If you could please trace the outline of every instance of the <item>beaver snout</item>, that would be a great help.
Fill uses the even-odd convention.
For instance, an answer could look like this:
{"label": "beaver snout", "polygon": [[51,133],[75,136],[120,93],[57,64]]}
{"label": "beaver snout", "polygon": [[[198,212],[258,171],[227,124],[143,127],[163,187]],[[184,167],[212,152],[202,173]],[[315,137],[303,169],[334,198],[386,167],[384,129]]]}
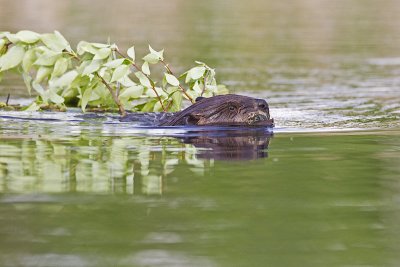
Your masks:
{"label": "beaver snout", "polygon": [[263,121],[268,120],[268,118],[265,114],[257,113],[250,113],[250,115],[247,120],[248,124],[252,124]]}
{"label": "beaver snout", "polygon": [[264,115],[258,114],[260,115],[256,115],[254,118],[254,122],[263,121],[261,120],[265,120],[268,118]]}

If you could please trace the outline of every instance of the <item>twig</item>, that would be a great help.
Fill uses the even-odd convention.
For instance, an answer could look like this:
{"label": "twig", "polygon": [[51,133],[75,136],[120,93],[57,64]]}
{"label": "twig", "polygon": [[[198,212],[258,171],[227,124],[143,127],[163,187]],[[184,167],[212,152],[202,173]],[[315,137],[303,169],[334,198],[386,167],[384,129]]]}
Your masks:
{"label": "twig", "polygon": [[8,93],[6,101],[6,106],[8,106],[9,101],[10,97],[10,93]]}
{"label": "twig", "polygon": [[[193,103],[194,103],[194,100],[187,94],[185,89],[179,84],[178,86],[181,90],[184,95]],[[165,68],[166,68],[168,73],[175,76],[171,69],[170,68],[168,64],[167,64],[162,60],[160,60],[163,64]]]}
{"label": "twig", "polygon": [[106,86],[112,96],[114,101],[117,105],[120,113],[122,117],[125,117],[127,114],[117,95],[115,93],[111,86],[105,81],[103,77],[100,76],[98,72],[96,72],[97,77],[99,77],[104,85]]}
{"label": "twig", "polygon": [[173,101],[169,101],[167,108],[168,110],[172,105]]}

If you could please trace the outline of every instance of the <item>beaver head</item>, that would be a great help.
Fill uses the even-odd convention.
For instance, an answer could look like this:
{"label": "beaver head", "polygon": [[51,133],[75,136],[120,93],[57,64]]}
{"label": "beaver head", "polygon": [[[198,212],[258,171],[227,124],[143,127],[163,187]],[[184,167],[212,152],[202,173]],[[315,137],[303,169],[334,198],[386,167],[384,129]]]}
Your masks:
{"label": "beaver head", "polygon": [[226,95],[221,95],[208,98],[202,98],[196,102],[196,103],[182,111],[175,114],[166,120],[161,122],[159,126],[195,125],[234,126],[267,126],[274,127],[273,121],[270,117],[269,108],[267,102],[264,100],[240,95],[228,94]]}

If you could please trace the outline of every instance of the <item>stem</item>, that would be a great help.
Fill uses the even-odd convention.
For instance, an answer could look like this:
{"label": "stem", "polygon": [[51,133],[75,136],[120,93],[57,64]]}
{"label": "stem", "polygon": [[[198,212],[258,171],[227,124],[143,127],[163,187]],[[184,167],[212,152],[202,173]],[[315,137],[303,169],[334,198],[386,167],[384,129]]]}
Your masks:
{"label": "stem", "polygon": [[8,93],[6,101],[6,106],[8,106],[9,101],[10,97],[10,93]]}
{"label": "stem", "polygon": [[[153,84],[152,82],[152,89],[156,95],[156,96],[158,99],[164,112],[166,112],[169,110],[164,107],[164,106],[161,98],[157,92]],[[144,75],[151,81],[152,81],[150,77],[146,74],[133,62],[131,62],[131,64],[136,70],[140,72]],[[128,58],[118,50],[116,50],[118,49],[114,50],[117,54],[124,58]]]}
{"label": "stem", "polygon": [[[187,94],[185,89],[179,84],[178,86],[181,90],[184,95],[192,102],[193,105],[194,101],[188,94]],[[168,73],[175,76],[171,69],[170,68],[168,64],[167,64],[162,60],[160,60],[163,64],[167,70]]]}
{"label": "stem", "polygon": [[174,102],[170,101],[167,107],[168,110],[172,105],[172,103]]}
{"label": "stem", "polygon": [[145,74],[135,63],[132,63],[132,67],[133,66],[139,71],[142,73],[151,81],[152,89],[156,95],[158,99],[158,100],[160,103],[164,112],[167,112],[167,110],[164,106],[161,98],[154,86],[153,84],[154,84],[149,76],[150,75]]}
{"label": "stem", "polygon": [[[118,107],[120,115],[123,117],[127,115],[126,111],[125,111],[124,107],[120,101],[117,95],[109,84],[105,81],[103,77],[100,76],[98,72],[96,72],[96,75],[107,88],[109,91],[115,103]],[[81,62],[81,60],[75,53],[67,52],[72,57],[80,62]]]}
{"label": "stem", "polygon": [[[117,96],[119,96],[120,90],[120,84],[121,83],[117,82],[116,93]],[[117,59],[115,49],[113,52],[112,50],[112,55],[114,60]]]}
{"label": "stem", "polygon": [[125,117],[127,114],[117,95],[115,93],[111,86],[104,80],[104,78],[99,75],[97,71],[96,73],[97,77],[99,77],[104,85],[106,86],[112,96],[114,101],[117,105],[120,113],[122,117]]}
{"label": "stem", "polygon": [[81,62],[81,60],[75,53],[64,50],[63,52],[69,55],[76,60],[80,62]]}
{"label": "stem", "polygon": [[206,79],[207,78],[203,77],[203,88],[200,96],[202,97],[205,91],[206,87]]}

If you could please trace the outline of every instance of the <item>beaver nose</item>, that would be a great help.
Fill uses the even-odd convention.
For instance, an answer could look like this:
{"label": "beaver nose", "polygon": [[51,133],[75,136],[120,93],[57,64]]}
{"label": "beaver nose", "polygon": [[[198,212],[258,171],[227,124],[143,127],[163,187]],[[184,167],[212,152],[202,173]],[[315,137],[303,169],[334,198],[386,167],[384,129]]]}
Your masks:
{"label": "beaver nose", "polygon": [[267,119],[267,117],[265,115],[259,114],[253,117],[255,118],[253,119],[255,123],[256,122],[263,121]]}
{"label": "beaver nose", "polygon": [[268,105],[266,101],[262,99],[259,99],[257,105],[259,106],[257,107],[263,110],[267,110],[268,109]]}

